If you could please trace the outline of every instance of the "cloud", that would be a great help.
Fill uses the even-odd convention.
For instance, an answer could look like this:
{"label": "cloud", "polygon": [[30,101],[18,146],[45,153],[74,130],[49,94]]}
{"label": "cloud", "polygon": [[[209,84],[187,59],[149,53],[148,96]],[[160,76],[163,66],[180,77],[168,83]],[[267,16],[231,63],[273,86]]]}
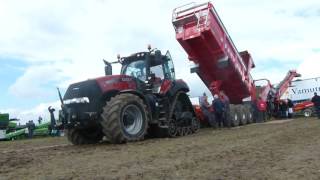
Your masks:
{"label": "cloud", "polygon": [[[237,6],[229,7],[222,6],[218,7],[221,12],[221,17],[235,43],[239,50],[246,49],[251,52],[257,65],[261,62],[271,59],[279,59],[285,63],[296,62],[300,61],[312,52],[312,48],[318,47],[318,39],[314,37],[320,29],[320,27],[313,25],[316,23],[320,23],[320,18],[303,19],[295,16],[292,14],[303,7],[307,7],[315,1],[303,1],[303,3],[295,1],[280,1],[275,4],[271,1],[269,1],[259,5],[257,4],[246,6],[250,3]],[[285,13],[278,14],[277,11],[285,9]],[[238,21],[235,20],[235,13],[237,16]]]}
{"label": "cloud", "polygon": [[302,78],[309,78],[320,77],[319,69],[320,65],[320,52],[316,53],[309,56],[305,58],[299,66],[298,68],[298,72],[302,74]]}
{"label": "cloud", "polygon": [[43,98],[49,95],[53,95],[52,90],[49,88],[53,89],[55,87],[59,86],[59,83],[64,80],[67,79],[64,75],[62,70],[55,66],[55,63],[46,63],[44,64],[36,65],[28,67],[25,71],[24,74],[17,79],[16,82],[9,87],[9,91],[11,95],[22,98],[33,98],[31,99],[38,98]]}
{"label": "cloud", "polygon": [[295,16],[303,18],[307,18],[318,17],[320,16],[320,8],[316,6],[315,7],[311,6],[313,7],[310,7],[298,10],[294,13]]}

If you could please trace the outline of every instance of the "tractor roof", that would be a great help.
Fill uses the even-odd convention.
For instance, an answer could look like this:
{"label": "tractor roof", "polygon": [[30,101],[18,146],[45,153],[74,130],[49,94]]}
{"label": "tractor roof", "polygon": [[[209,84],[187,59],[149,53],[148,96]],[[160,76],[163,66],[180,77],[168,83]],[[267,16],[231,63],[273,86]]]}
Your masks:
{"label": "tractor roof", "polygon": [[[150,61],[150,66],[154,66],[162,64],[166,59],[164,55],[161,55],[162,58],[160,59],[163,61],[159,62],[156,62],[155,59],[155,53],[151,52],[152,53],[148,52],[139,52],[137,53],[131,54],[130,56],[124,57],[121,58],[121,64],[128,64],[134,61],[142,60],[146,60],[146,55],[149,55],[150,60],[151,62]],[[159,52],[161,53],[160,50]]]}

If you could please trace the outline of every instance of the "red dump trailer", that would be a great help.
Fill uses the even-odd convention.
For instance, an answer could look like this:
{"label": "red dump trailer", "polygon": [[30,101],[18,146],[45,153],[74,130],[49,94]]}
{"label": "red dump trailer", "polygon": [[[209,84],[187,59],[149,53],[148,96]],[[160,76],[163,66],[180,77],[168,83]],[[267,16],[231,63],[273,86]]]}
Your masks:
{"label": "red dump trailer", "polygon": [[227,95],[231,103],[229,112],[227,112],[226,125],[236,126],[240,124],[250,123],[254,120],[259,121],[265,120],[267,109],[267,102],[271,87],[272,87],[270,82],[265,86],[257,88],[249,70],[256,67],[248,51],[239,52],[233,42],[217,13],[212,3],[199,4],[192,3],[174,9],[172,17],[172,22],[175,29],[176,38],[188,55],[188,59],[192,62],[191,72],[195,72],[209,89],[213,95],[218,94],[222,91]]}

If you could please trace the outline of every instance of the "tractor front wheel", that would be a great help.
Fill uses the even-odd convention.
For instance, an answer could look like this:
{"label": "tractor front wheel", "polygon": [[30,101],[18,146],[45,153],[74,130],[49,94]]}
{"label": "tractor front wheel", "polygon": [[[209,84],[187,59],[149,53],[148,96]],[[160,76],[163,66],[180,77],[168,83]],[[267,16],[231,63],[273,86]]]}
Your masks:
{"label": "tractor front wheel", "polygon": [[103,129],[103,133],[105,134],[107,139],[112,143],[124,143],[126,142],[143,140],[147,132],[149,118],[148,113],[147,107],[141,98],[135,95],[131,94],[119,94],[108,101],[103,109],[103,113],[101,115],[102,120],[101,123]]}

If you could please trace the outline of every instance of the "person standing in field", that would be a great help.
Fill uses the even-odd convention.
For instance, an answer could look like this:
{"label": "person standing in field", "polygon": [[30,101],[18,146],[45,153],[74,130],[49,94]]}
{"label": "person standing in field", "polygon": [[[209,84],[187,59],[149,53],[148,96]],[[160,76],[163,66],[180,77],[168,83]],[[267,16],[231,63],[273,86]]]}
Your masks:
{"label": "person standing in field", "polygon": [[33,121],[34,120],[30,120],[27,124],[26,122],[26,125],[28,129],[28,138],[33,138],[33,134],[35,129],[35,125]]}
{"label": "person standing in field", "polygon": [[311,101],[313,102],[316,114],[317,114],[318,119],[320,119],[320,96],[318,96],[316,92],[315,92],[313,97]]}
{"label": "person standing in field", "polygon": [[223,103],[224,105],[224,110],[222,120],[223,118],[223,126],[228,127],[228,118],[227,120],[228,116],[227,115],[230,111],[230,100],[228,96],[226,95],[224,91],[220,91],[219,96],[219,97]]}
{"label": "person standing in field", "polygon": [[293,116],[293,109],[294,105],[291,99],[287,99],[288,111],[288,118],[292,118]]}
{"label": "person standing in field", "polygon": [[223,127],[223,118],[224,118],[223,114],[225,110],[225,105],[217,94],[214,95],[214,101],[213,99],[212,105],[214,109],[215,119],[217,123],[218,128],[219,127]]}
{"label": "person standing in field", "polygon": [[200,97],[199,100],[200,107],[203,114],[208,121],[209,125],[213,127],[215,126],[215,121],[213,115],[210,111],[210,104],[208,102],[208,98],[206,94],[207,93],[203,93],[203,96]]}
{"label": "person standing in field", "polygon": [[42,120],[43,120],[41,116],[39,116],[38,121],[39,126],[42,122]]}
{"label": "person standing in field", "polygon": [[287,113],[288,109],[287,102],[286,102],[282,100],[280,100],[279,108],[280,112],[280,117],[283,118],[287,118]]}

